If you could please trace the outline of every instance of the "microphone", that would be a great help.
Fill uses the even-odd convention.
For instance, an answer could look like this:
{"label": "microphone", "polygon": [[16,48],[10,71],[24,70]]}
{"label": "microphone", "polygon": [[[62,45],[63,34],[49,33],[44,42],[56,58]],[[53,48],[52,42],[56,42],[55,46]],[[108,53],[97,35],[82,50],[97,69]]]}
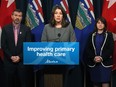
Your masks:
{"label": "microphone", "polygon": [[58,33],[59,41],[60,43],[60,39],[61,35],[62,34]]}
{"label": "microphone", "polygon": [[58,37],[62,36],[60,35],[62,34],[58,33]]}

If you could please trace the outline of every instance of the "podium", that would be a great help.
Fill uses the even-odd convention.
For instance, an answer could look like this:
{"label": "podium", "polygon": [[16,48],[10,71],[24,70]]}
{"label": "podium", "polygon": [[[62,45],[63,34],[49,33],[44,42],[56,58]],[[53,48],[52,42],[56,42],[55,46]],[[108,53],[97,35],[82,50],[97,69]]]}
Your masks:
{"label": "podium", "polygon": [[44,87],[63,87],[64,83],[63,82],[64,77],[63,79],[63,75],[65,71],[64,72],[65,68],[64,70],[65,67],[61,66],[54,66],[56,67],[52,66],[48,66],[50,67],[44,70]]}
{"label": "podium", "polygon": [[[67,78],[65,78],[67,74],[66,75],[67,71],[65,66],[64,68],[64,65],[78,65],[79,63],[79,43],[77,42],[32,42],[34,43],[30,42],[25,42],[23,43],[24,47],[23,45],[24,54],[23,52],[24,61],[23,61],[25,65],[39,65],[37,64],[42,65],[49,66],[50,64],[50,67],[44,67],[43,73],[42,77],[43,75],[44,82],[43,80],[44,87],[63,87],[64,83],[66,83],[65,80]],[[62,65],[61,66],[61,67],[58,66]],[[56,67],[57,66],[59,67]]]}
{"label": "podium", "polygon": [[63,78],[62,74],[44,74],[44,87],[63,87]]}

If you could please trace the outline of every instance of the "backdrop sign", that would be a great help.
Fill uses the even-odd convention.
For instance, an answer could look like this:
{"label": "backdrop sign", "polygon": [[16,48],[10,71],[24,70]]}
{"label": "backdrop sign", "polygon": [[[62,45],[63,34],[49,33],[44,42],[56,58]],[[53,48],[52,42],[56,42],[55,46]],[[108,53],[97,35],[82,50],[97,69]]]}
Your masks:
{"label": "backdrop sign", "polygon": [[23,44],[24,48],[23,46],[24,50],[23,48],[24,58],[24,64],[29,65],[27,64],[34,65],[39,65],[37,64],[42,65],[65,65],[63,64],[68,65],[75,65],[79,64],[79,43],[77,42],[26,42]]}

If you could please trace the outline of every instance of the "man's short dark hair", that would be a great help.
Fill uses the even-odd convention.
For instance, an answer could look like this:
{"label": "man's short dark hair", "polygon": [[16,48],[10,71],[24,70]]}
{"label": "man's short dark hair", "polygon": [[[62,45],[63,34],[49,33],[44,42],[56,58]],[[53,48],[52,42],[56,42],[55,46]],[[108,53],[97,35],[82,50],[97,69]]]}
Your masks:
{"label": "man's short dark hair", "polygon": [[21,13],[23,12],[19,9],[15,9],[12,14],[15,12],[21,12]]}

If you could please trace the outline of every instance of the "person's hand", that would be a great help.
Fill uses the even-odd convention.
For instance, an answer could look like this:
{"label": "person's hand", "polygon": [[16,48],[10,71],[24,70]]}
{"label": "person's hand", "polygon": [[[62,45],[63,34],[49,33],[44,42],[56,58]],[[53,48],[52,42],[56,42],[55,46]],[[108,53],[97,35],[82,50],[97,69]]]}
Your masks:
{"label": "person's hand", "polygon": [[18,56],[12,56],[11,58],[12,62],[17,63],[20,61],[20,57]]}
{"label": "person's hand", "polygon": [[102,62],[102,60],[101,56],[95,56],[94,61],[97,63]]}

